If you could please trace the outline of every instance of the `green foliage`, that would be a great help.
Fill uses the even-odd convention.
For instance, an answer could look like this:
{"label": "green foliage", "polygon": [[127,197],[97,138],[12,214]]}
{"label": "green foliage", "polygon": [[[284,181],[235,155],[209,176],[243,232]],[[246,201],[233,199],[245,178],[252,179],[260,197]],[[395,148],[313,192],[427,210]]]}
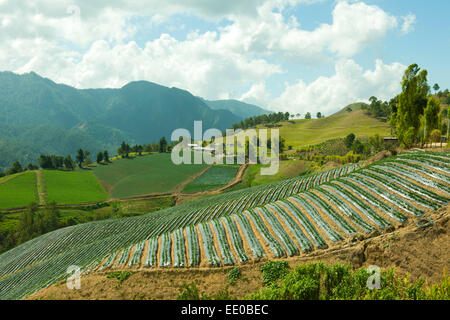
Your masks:
{"label": "green foliage", "polygon": [[402,80],[402,92],[399,94],[395,124],[396,124],[396,131],[399,139],[402,144],[409,147],[417,141],[419,126],[420,128],[420,115],[422,115],[427,104],[427,96],[430,89],[427,80],[427,71],[425,70],[420,71],[420,69],[417,64],[412,64],[406,70]]}
{"label": "green foliage", "polygon": [[124,281],[128,279],[133,273],[132,271],[116,271],[107,274],[107,278],[114,278],[118,280],[120,285],[123,281]]}
{"label": "green foliage", "polygon": [[236,281],[242,279],[242,275],[240,267],[236,266],[229,271],[227,275],[229,284],[234,285]]}
{"label": "green foliage", "polygon": [[286,121],[289,120],[289,113],[285,113],[280,112],[276,113],[264,114],[261,115],[247,118],[238,123],[233,124],[232,127],[234,130],[239,129],[246,129],[254,127],[260,124],[274,124],[282,121]]}
{"label": "green foliage", "polygon": [[269,261],[262,265],[261,270],[262,271],[263,283],[266,286],[270,286],[274,284],[279,279],[283,278],[288,272],[290,268],[287,262],[282,260],[278,261]]}
{"label": "green foliage", "polygon": [[347,148],[347,149],[351,149],[352,146],[354,142],[355,138],[355,134],[351,133],[345,137],[344,141]]}
{"label": "green foliage", "polygon": [[311,119],[312,117],[310,112],[307,112],[305,115],[305,119]]}
{"label": "green foliage", "polygon": [[15,161],[12,166],[7,172],[7,175],[10,175],[22,172],[23,170],[22,166],[19,161]]}
{"label": "green foliage", "polygon": [[430,97],[429,97],[427,102],[427,106],[424,111],[424,114],[426,122],[426,127],[427,135],[433,131],[434,129],[438,129],[439,127],[439,120],[440,106],[440,100],[432,96]]}
{"label": "green foliage", "polygon": [[394,269],[381,270],[380,289],[368,289],[367,282],[370,276],[366,269],[362,268],[353,271],[349,265],[341,264],[327,265],[320,262],[300,265],[286,274],[277,282],[271,282],[271,284],[248,296],[249,299],[264,300],[337,300],[345,299],[350,300],[356,299],[385,300],[395,300],[400,299],[404,300],[435,299],[449,300],[450,296],[450,277],[444,274],[440,283],[427,287],[422,279],[411,281],[409,276],[403,277],[396,275]]}
{"label": "green foliage", "polygon": [[184,283],[179,289],[179,294],[176,299],[179,300],[208,300],[212,299],[204,293],[201,293],[194,282],[192,282],[189,284]]}

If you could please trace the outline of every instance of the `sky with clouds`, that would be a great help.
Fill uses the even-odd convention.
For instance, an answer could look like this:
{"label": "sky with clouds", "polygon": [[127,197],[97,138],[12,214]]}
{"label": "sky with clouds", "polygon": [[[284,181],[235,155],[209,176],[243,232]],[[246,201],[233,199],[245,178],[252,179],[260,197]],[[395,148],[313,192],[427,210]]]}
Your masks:
{"label": "sky with clouds", "polygon": [[146,80],[172,87],[178,87],[208,99],[236,99],[257,104],[270,110],[304,114],[308,111],[329,114],[355,101],[367,101],[372,94],[381,99],[389,99],[399,93],[402,74],[408,65],[415,63],[428,70],[430,84],[439,83],[442,88],[450,88],[450,25],[448,21],[450,1],[446,0],[244,0],[143,0],[139,1],[111,0],[82,1],[78,0],[36,0],[32,1],[0,0],[0,70],[24,73],[32,71],[58,82],[81,88],[120,87],[133,80]]}

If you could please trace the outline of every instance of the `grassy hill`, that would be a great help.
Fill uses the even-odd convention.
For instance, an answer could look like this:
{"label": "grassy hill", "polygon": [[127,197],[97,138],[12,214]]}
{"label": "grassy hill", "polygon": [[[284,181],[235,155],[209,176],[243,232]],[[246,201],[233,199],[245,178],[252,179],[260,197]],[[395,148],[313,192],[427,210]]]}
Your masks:
{"label": "grassy hill", "polygon": [[205,164],[195,165],[180,164],[182,165],[176,165],[171,162],[171,153],[163,153],[114,161],[110,164],[97,166],[92,169],[95,174],[105,186],[113,198],[124,198],[155,193],[165,193],[174,192],[180,188],[181,184],[199,174],[200,172],[209,166]]}
{"label": "grassy hill", "polygon": [[0,299],[22,298],[66,276],[67,266],[76,264],[83,268],[83,276],[93,272],[137,267],[144,268],[197,267],[223,266],[291,256],[308,256],[311,251],[316,253],[324,248],[346,244],[352,239],[372,237],[399,227],[447,204],[450,198],[450,153],[410,152],[376,162],[362,169],[355,165],[338,168],[321,173],[227,193],[163,210],[139,217],[94,222],[57,230],[30,241],[0,255]]}
{"label": "grassy hill", "polygon": [[0,209],[5,209],[24,206],[33,201],[38,201],[36,180],[37,181],[35,172],[26,172],[0,178]]}
{"label": "grassy hill", "polygon": [[[390,136],[390,128],[389,124],[369,116],[364,113],[360,108],[350,105],[352,111],[347,113],[346,108],[331,116],[319,119],[305,119],[281,122],[280,135],[286,139],[286,146],[291,145],[293,148],[317,144],[330,139],[330,137],[337,138],[342,138],[353,132],[358,137],[367,137],[379,134],[382,136]],[[265,126],[257,126],[262,129]]]}
{"label": "grassy hill", "polygon": [[[285,144],[286,148],[291,145],[294,150],[299,147],[318,144],[331,139],[342,138],[351,133],[355,134],[357,138],[362,137],[368,137],[377,134],[384,136],[390,136],[390,127],[388,123],[381,121],[366,114],[361,109],[362,103],[355,103],[344,108],[340,111],[330,116],[319,119],[304,119],[284,121],[274,124],[263,124],[259,125],[254,129],[279,129],[280,136],[286,140]],[[221,143],[223,139],[217,139],[216,142]],[[350,107],[352,111],[346,111]]]}

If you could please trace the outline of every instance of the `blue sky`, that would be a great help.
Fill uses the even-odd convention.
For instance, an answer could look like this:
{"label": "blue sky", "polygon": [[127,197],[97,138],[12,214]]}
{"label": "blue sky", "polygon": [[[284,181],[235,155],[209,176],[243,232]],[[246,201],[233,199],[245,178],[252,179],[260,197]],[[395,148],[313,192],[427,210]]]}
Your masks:
{"label": "blue sky", "polygon": [[146,80],[169,86],[176,86],[208,99],[221,99],[232,98],[256,104],[275,111],[288,111],[292,113],[321,112],[328,114],[356,101],[366,101],[372,94],[382,99],[388,99],[399,93],[401,76],[408,65],[415,63],[429,71],[429,81],[432,86],[436,82],[443,88],[449,88],[450,25],[448,21],[450,0],[421,1],[417,0],[245,0],[214,1],[192,0],[183,1],[171,0],[164,1],[146,0],[132,3],[124,0],[100,0],[89,2],[78,0],[63,0],[59,1],[37,0],[18,5],[17,1],[3,0],[0,4],[0,69],[21,73],[33,71],[53,80],[80,88],[105,87],[120,87],[133,80]]}

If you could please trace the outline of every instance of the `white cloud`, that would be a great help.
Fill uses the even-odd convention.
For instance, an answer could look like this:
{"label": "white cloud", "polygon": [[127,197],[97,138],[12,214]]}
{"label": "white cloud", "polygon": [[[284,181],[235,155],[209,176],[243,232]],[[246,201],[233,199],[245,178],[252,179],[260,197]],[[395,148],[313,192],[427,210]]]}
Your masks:
{"label": "white cloud", "polygon": [[401,28],[401,32],[404,34],[410,33],[410,32],[414,31],[414,26],[416,23],[416,17],[414,14],[410,13],[404,17],[402,17],[403,23]]}
{"label": "white cloud", "polygon": [[[310,32],[301,28],[301,21],[283,15],[285,7],[317,2],[323,0],[251,0],[207,1],[203,0],[167,1],[146,0],[130,2],[123,0],[100,0],[96,1],[64,0],[59,1],[39,0],[24,3],[19,7],[15,0],[0,1],[0,70],[12,70],[20,73],[34,71],[54,80],[81,88],[96,87],[119,87],[130,81],[143,79],[169,86],[177,86],[209,99],[230,96],[229,91],[242,92],[242,88],[252,88],[240,98],[248,101],[257,99],[266,104],[277,102],[288,105],[287,99],[280,98],[274,101],[266,91],[265,82],[271,75],[290,71],[283,68],[284,63],[317,63],[349,58],[383,39],[386,33],[397,27],[397,18],[388,14],[378,7],[369,5],[359,1],[337,1],[332,12],[332,23],[323,24]],[[203,33],[191,32],[184,41],[167,34],[139,46],[133,39],[138,27],[132,23],[134,17],[148,18],[147,25],[170,24],[170,16],[175,13],[190,13],[205,19],[228,19],[229,24],[225,27]],[[310,91],[318,90],[299,81],[291,90],[304,87]],[[339,74],[352,71],[351,65],[347,65]],[[289,85],[283,95],[292,95]],[[372,78],[376,79],[376,68]]]}
{"label": "white cloud", "polygon": [[[395,63],[388,65],[384,64],[381,60],[376,60],[374,70],[365,70],[352,60],[339,60],[335,66],[335,74],[330,77],[320,77],[308,85],[302,79],[291,85],[286,84],[285,89],[279,97],[269,99],[264,89],[264,84],[253,88],[241,97],[245,101],[248,97],[252,97],[254,103],[259,103],[260,105],[275,111],[287,111],[291,113],[321,112],[328,115],[335,112],[349,104],[359,101],[368,101],[368,98],[373,95],[380,99],[388,100],[396,95],[401,90],[400,83],[401,79],[406,67],[399,63]],[[264,97],[259,100],[258,97]]]}

